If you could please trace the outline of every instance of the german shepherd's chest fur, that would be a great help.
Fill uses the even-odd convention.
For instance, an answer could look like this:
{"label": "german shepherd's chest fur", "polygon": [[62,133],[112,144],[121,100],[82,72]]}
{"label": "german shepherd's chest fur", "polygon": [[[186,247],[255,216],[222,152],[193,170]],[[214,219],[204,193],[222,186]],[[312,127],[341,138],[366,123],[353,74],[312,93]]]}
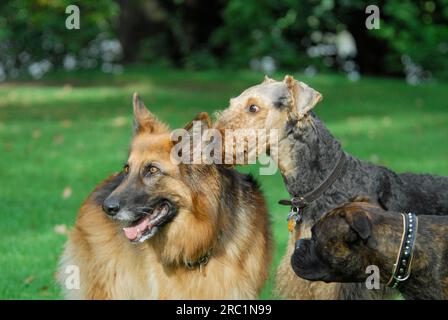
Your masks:
{"label": "german shepherd's chest fur", "polygon": [[[220,212],[223,216],[214,236],[216,241],[210,260],[202,269],[198,267],[190,270],[181,264],[172,265],[164,263],[161,253],[163,248],[163,233],[141,244],[132,244],[123,234],[119,227],[105,215],[100,205],[103,199],[108,196],[121,180],[119,175],[112,176],[95,189],[82,207],[74,228],[69,237],[59,268],[59,279],[66,298],[74,299],[256,299],[267,279],[271,256],[271,240],[268,216],[263,198],[255,182],[243,175],[231,172],[231,180],[237,179],[236,184],[220,184],[225,188],[232,186],[233,190],[222,190],[227,196],[222,198],[219,206],[225,207]],[[80,288],[70,290],[64,285],[68,280],[67,267],[73,265],[79,267],[80,281]],[[225,203],[232,200],[232,204]]]}

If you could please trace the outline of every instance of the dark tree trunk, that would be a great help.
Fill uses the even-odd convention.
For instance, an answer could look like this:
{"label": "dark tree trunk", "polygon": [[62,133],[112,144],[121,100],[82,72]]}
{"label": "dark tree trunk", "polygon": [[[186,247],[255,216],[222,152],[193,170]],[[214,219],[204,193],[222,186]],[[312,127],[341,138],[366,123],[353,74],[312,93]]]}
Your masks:
{"label": "dark tree trunk", "polygon": [[[163,10],[155,0],[148,0],[144,1],[136,0],[116,0],[120,8],[119,19],[117,34],[123,49],[123,62],[126,63],[135,62],[138,60],[141,40],[145,38],[161,32],[166,32],[166,20],[164,19],[165,11],[158,14],[153,11],[158,11]],[[147,11],[151,11],[152,14],[147,14]]]}
{"label": "dark tree trunk", "polygon": [[222,23],[221,12],[226,3],[222,0],[209,2],[190,0],[179,3],[167,0],[116,0],[120,8],[117,34],[123,49],[123,63],[130,63],[139,61],[140,47],[142,40],[147,39],[156,41],[157,45],[152,48],[154,56],[162,56],[170,60],[176,65],[181,66],[192,52],[209,47],[209,40],[212,33]]}

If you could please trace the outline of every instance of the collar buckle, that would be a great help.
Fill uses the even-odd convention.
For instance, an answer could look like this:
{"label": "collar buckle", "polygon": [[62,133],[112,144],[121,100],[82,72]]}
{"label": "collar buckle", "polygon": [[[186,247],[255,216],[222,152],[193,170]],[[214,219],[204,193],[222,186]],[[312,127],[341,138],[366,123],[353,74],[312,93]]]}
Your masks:
{"label": "collar buckle", "polygon": [[292,206],[291,209],[290,213],[289,213],[287,218],[288,226],[288,231],[291,232],[296,228],[296,226],[300,225],[300,224],[302,220],[302,215],[300,212],[300,207],[296,206]]}
{"label": "collar buckle", "polygon": [[210,255],[211,257],[212,250],[210,249],[205,255],[201,256],[198,260],[194,261],[189,261],[185,262],[185,266],[188,270],[192,270],[198,267],[201,273],[203,272],[203,268],[206,266],[209,261]]}
{"label": "collar buckle", "polygon": [[293,208],[302,209],[308,206],[309,204],[304,197],[300,196],[296,196],[291,199],[291,205]]}
{"label": "collar buckle", "polygon": [[342,174],[347,162],[347,158],[345,152],[342,152],[340,157],[336,165],[333,169],[329,176],[324,180],[312,191],[307,193],[302,196],[294,196],[289,200],[280,200],[278,203],[282,205],[289,205],[293,207],[297,207],[301,209],[306,208],[311,203],[316,200],[324,194]]}

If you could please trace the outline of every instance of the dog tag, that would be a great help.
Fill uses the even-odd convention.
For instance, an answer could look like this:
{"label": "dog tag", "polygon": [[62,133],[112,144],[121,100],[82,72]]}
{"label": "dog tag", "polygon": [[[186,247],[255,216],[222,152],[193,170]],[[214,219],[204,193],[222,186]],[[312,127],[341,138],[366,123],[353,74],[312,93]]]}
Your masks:
{"label": "dog tag", "polygon": [[288,216],[288,231],[291,232],[293,231],[296,226],[297,225],[299,224],[301,220],[301,216],[297,207],[293,207],[291,210],[291,211]]}
{"label": "dog tag", "polygon": [[288,222],[288,231],[291,232],[293,231],[295,226],[295,222],[294,219],[289,219]]}

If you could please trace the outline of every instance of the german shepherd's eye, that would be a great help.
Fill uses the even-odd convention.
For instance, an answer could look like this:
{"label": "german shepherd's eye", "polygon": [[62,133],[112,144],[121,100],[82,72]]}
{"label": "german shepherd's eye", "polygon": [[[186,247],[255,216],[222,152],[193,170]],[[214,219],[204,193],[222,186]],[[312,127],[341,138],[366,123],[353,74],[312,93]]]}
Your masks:
{"label": "german shepherd's eye", "polygon": [[252,113],[255,113],[259,111],[261,109],[257,106],[258,105],[252,104],[248,107],[248,111]]}
{"label": "german shepherd's eye", "polygon": [[145,175],[153,175],[159,172],[161,170],[157,167],[152,165],[148,165],[145,169]]}
{"label": "german shepherd's eye", "polygon": [[130,166],[126,164],[126,166],[125,164],[123,170],[125,174],[128,174],[130,169],[129,167]]}

